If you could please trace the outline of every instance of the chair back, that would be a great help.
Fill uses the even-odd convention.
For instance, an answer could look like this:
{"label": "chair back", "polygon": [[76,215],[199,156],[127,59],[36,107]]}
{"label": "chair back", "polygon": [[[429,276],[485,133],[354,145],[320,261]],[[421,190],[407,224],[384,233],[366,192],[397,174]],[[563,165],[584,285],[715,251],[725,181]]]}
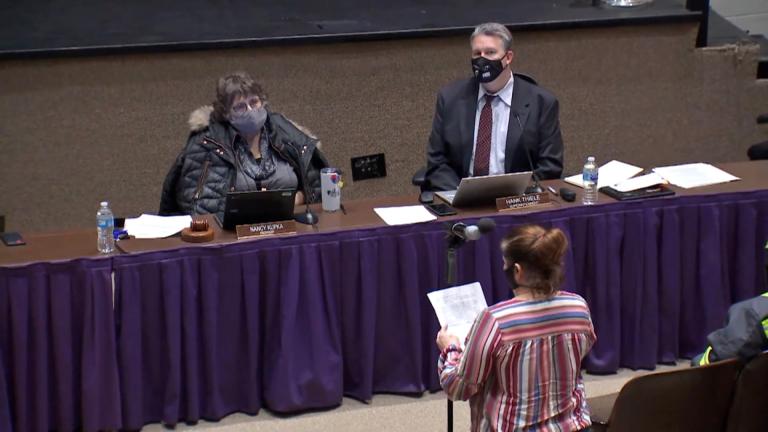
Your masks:
{"label": "chair back", "polygon": [[733,401],[728,417],[727,432],[763,432],[768,431],[768,414],[765,410],[768,406],[768,353],[763,353],[747,363],[742,370],[736,385]]}
{"label": "chair back", "polygon": [[628,431],[676,431],[719,432],[724,430],[737,378],[741,365],[738,360],[733,359],[714,363],[706,366],[649,374],[631,379],[623,386],[616,400],[607,423],[607,430],[619,432]]}

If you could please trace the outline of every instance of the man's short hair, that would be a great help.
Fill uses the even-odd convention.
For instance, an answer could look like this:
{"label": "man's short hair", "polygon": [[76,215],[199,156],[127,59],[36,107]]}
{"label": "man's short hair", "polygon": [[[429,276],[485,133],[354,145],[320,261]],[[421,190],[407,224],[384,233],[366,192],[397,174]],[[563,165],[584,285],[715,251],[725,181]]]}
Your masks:
{"label": "man's short hair", "polygon": [[484,23],[477,26],[470,37],[470,44],[477,35],[495,36],[500,38],[505,52],[511,51],[513,38],[509,30],[503,25],[499,23],[490,22],[488,23]]}

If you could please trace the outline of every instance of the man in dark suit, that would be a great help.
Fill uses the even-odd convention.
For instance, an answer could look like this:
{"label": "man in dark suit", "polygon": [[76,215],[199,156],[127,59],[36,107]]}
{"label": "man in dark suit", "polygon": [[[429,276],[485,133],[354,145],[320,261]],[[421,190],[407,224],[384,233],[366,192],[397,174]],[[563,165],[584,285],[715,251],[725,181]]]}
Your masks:
{"label": "man in dark suit", "polygon": [[444,87],[439,92],[427,154],[427,167],[424,188],[428,190],[452,190],[457,188],[461,178],[473,176],[490,175],[530,170],[528,151],[538,179],[560,178],[563,166],[563,146],[559,123],[558,101],[551,93],[526,79],[512,73],[511,66],[514,56],[511,46],[512,36],[503,24],[487,23],[477,26],[470,38],[474,78],[459,80]]}

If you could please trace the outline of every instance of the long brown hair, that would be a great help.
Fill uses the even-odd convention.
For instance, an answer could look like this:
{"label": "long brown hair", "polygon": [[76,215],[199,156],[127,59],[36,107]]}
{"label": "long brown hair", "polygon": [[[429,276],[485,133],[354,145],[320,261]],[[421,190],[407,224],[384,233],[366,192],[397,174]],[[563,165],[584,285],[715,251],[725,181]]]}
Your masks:
{"label": "long brown hair", "polygon": [[538,225],[529,224],[516,227],[502,240],[501,245],[502,254],[509,264],[505,272],[508,279],[514,285],[514,264],[518,264],[525,269],[525,285],[533,290],[535,294],[551,297],[557,292],[563,280],[563,267],[562,260],[568,247],[568,241],[563,231],[557,228],[546,229]]}

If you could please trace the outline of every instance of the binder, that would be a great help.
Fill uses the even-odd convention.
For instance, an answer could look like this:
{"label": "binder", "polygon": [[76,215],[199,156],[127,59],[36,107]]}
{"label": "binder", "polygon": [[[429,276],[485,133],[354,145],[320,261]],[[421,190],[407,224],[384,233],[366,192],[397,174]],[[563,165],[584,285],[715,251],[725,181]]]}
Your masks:
{"label": "binder", "polygon": [[619,201],[623,201],[670,196],[675,195],[675,192],[665,185],[657,185],[631,191],[621,192],[611,187],[606,186],[599,189],[599,191]]}

